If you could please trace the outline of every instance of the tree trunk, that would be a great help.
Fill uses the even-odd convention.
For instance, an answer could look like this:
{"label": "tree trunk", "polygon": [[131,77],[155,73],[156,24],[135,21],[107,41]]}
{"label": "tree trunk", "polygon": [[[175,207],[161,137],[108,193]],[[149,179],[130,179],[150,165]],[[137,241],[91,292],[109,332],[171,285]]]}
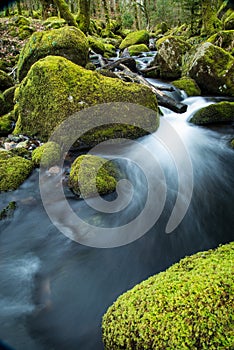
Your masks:
{"label": "tree trunk", "polygon": [[102,0],[103,5],[104,9],[105,18],[106,22],[106,28],[107,32],[110,32],[110,15],[108,5],[107,0]]}
{"label": "tree trunk", "polygon": [[138,7],[137,0],[134,0],[133,4],[134,10],[135,26],[136,30],[139,30],[140,29],[139,18],[138,11]]}
{"label": "tree trunk", "polygon": [[221,29],[221,25],[220,21],[217,17],[216,15],[216,11],[213,5],[211,0],[202,0],[202,25],[201,34],[204,35],[209,36],[213,34],[218,30]]}
{"label": "tree trunk", "polygon": [[66,0],[54,0],[54,2],[58,9],[60,13],[60,16],[65,20],[67,24],[71,26],[78,27],[78,26],[73,15],[72,15],[66,2],[64,1]]}
{"label": "tree trunk", "polygon": [[22,15],[22,11],[21,7],[20,0],[16,0],[17,8],[18,15]]}
{"label": "tree trunk", "polygon": [[90,0],[79,0],[78,6],[79,8],[79,16],[78,14],[79,27],[85,34],[88,33],[90,24]]}

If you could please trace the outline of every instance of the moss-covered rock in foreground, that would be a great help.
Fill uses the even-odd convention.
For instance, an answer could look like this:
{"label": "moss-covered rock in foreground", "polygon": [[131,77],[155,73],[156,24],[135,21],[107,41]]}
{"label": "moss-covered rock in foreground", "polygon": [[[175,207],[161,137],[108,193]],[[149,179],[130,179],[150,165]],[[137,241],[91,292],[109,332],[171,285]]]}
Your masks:
{"label": "moss-covered rock in foreground", "polygon": [[31,161],[18,156],[14,156],[11,152],[5,151],[0,151],[0,192],[3,191],[14,190],[18,188],[31,173],[33,169],[33,164]]}
{"label": "moss-covered rock in foreground", "polygon": [[120,49],[122,50],[132,45],[139,44],[145,44],[147,45],[149,41],[149,33],[145,30],[139,30],[141,31],[132,32],[127,35],[125,39],[124,38],[120,45]]}
{"label": "moss-covered rock in foreground", "polygon": [[139,44],[137,45],[132,45],[128,47],[128,49],[130,56],[136,56],[143,52],[147,52],[149,51],[148,47],[144,44]]}
{"label": "moss-covered rock in foreground", "polygon": [[[133,125],[139,125],[148,126],[152,132],[157,129],[159,122],[157,115],[157,102],[155,97],[151,90],[138,84],[126,83],[120,80],[105,77],[100,74],[83,68],[62,57],[48,56],[34,64],[31,68],[27,76],[16,90],[15,96],[19,115],[14,132],[16,134],[22,133],[31,136],[36,136],[46,142],[54,129],[75,112],[82,110],[87,107],[110,102],[132,102],[149,108],[155,112],[154,118],[148,118],[137,113],[132,121]],[[116,134],[119,138],[119,131],[123,132],[120,136],[134,138],[147,134],[143,129],[140,133],[133,132],[132,125],[121,128],[113,126],[111,128],[105,127],[106,137],[108,139],[107,132],[110,131],[111,137]],[[99,125],[102,125],[102,115],[99,116],[100,121]],[[89,140],[91,142],[93,137],[91,133]],[[121,112],[124,113],[124,106]]]}
{"label": "moss-covered rock in foreground", "polygon": [[49,167],[59,164],[61,156],[61,152],[60,147],[57,143],[53,142],[48,142],[35,149],[32,153],[32,160],[33,162],[36,166]]}
{"label": "moss-covered rock in foreground", "polygon": [[221,123],[229,122],[229,123],[234,121],[234,102],[228,102],[224,101],[224,102],[215,103],[208,106],[204,107],[197,111],[194,115],[190,120],[192,123],[200,125],[216,123]]}
{"label": "moss-covered rock in foreground", "polygon": [[155,350],[176,349],[185,350],[190,349],[229,350],[233,349],[234,331],[234,242],[215,249],[198,253],[190,257],[185,258],[164,272],[160,273],[137,285],[132,289],[121,296],[117,300],[108,310],[103,318],[103,338],[105,350]]}
{"label": "moss-covered rock in foreground", "polygon": [[190,51],[186,56],[184,60],[183,71],[183,75],[187,75],[194,79],[197,83],[201,89],[203,93],[207,94],[207,93],[211,94],[222,95],[234,96],[234,59],[231,54],[219,47],[212,44],[208,42],[205,42],[195,49]]}
{"label": "moss-covered rock in foreground", "polygon": [[71,170],[69,177],[69,186],[74,193],[84,198],[95,196],[98,194],[103,195],[114,191],[116,187],[117,169],[115,165],[111,162],[104,159],[100,157],[92,155],[84,155],[77,158],[72,165]]}
{"label": "moss-covered rock in foreground", "polygon": [[18,64],[18,70],[17,72],[19,81],[21,81],[26,75],[30,68],[35,62],[44,57],[50,55],[57,56],[61,56],[66,58],[73,62],[82,66],[85,66],[88,60],[88,42],[84,34],[79,29],[69,26],[65,27],[41,32],[37,32],[32,35],[20,53]]}
{"label": "moss-covered rock in foreground", "polygon": [[181,90],[184,90],[188,96],[197,96],[201,95],[201,91],[199,87],[196,82],[192,78],[188,77],[183,77],[178,80],[173,81],[172,84],[177,88]]}

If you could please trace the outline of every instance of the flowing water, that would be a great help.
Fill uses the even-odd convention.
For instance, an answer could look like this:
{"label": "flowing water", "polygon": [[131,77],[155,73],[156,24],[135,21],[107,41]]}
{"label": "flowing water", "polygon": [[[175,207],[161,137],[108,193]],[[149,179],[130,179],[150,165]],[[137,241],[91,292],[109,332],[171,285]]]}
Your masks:
{"label": "flowing water", "polygon": [[[180,116],[163,108],[165,118],[174,128],[184,143],[191,158],[193,169],[193,190],[191,202],[185,217],[171,234],[165,234],[165,228],[176,200],[178,185],[177,170],[169,152],[151,135],[142,138],[139,142],[154,153],[163,171],[166,181],[166,202],[161,215],[153,227],[142,237],[130,244],[115,248],[104,249],[85,246],[68,239],[51,223],[41,201],[38,180],[39,175],[37,169],[17,191],[0,194],[1,208],[5,207],[9,201],[16,200],[17,208],[13,217],[0,222],[0,338],[12,346],[16,350],[103,350],[101,338],[101,319],[106,310],[119,295],[151,275],[163,270],[186,255],[216,247],[221,243],[229,242],[234,239],[233,212],[233,168],[234,152],[229,146],[229,142],[233,135],[232,127],[226,125],[210,128],[199,127],[189,124],[187,120],[192,112],[212,102],[199,97],[185,99],[189,111]],[[117,227],[120,220],[126,221],[141,210],[145,200],[145,180],[138,167],[125,162],[124,172],[134,185],[134,193],[131,204],[120,216],[116,215],[111,219]],[[88,208],[84,201],[77,200],[70,194],[70,200],[74,208],[90,218],[105,224],[105,217]],[[142,159],[143,155],[132,146],[124,148],[118,158],[127,158]],[[152,206],[158,207],[160,199],[157,195],[157,173],[152,163],[150,170],[150,180],[155,182],[155,201]],[[110,220],[107,215],[107,227]],[[178,152],[175,145],[174,152]],[[177,154],[178,158],[184,155]]]}

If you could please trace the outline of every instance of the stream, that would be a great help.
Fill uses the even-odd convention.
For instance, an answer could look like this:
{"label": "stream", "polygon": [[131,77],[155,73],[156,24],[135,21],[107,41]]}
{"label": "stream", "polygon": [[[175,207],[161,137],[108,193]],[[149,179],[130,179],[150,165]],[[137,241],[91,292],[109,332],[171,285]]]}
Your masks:
{"label": "stream", "polygon": [[[200,97],[185,98],[184,103],[188,104],[188,111],[180,115],[162,108],[165,118],[177,132],[185,145],[191,159],[193,170],[193,191],[190,205],[182,221],[172,233],[166,235],[165,228],[176,201],[178,183],[176,167],[168,151],[150,135],[141,138],[139,142],[150,149],[156,156],[165,176],[167,189],[165,205],[159,218],[151,229],[141,237],[129,244],[114,248],[94,248],[74,242],[61,233],[52,223],[48,217],[41,200],[38,182],[39,171],[35,170],[29,178],[17,191],[0,194],[0,210],[14,199],[18,205],[13,218],[0,221],[0,338],[16,350],[103,350],[101,338],[101,319],[106,310],[120,294],[152,275],[164,270],[184,256],[200,251],[216,247],[220,244],[232,241],[234,237],[234,226],[233,205],[234,201],[233,180],[233,168],[234,152],[229,146],[229,142],[233,135],[232,125],[221,125],[210,128],[194,126],[187,121],[193,112],[209,104],[213,100]],[[115,215],[113,222],[115,226],[126,221],[132,216],[137,215],[145,199],[144,180],[137,167],[129,165],[124,167],[124,171],[134,184],[134,195],[129,208],[123,211],[121,215]],[[105,216],[100,216],[94,209],[90,209],[84,201],[75,199],[70,195],[73,208],[94,220],[105,221]],[[123,154],[118,154],[119,158],[133,157],[142,161],[142,153],[136,151],[133,145],[123,150]],[[156,170],[153,163],[150,169],[151,180],[157,182]],[[160,203],[155,188],[155,208]],[[110,220],[108,215],[106,226]]]}

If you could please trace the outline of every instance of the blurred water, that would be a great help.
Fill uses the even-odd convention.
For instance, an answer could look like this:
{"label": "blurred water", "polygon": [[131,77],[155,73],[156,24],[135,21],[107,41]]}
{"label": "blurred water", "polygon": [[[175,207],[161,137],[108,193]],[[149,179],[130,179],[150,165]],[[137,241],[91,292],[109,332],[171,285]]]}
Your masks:
{"label": "blurred water", "polygon": [[[233,132],[231,125],[211,129],[190,125],[188,120],[194,111],[212,102],[199,97],[185,99],[189,107],[186,113],[178,115],[163,108],[164,116],[176,130],[186,146],[193,164],[194,186],[192,200],[187,213],[182,222],[172,234],[165,234],[165,227],[176,200],[178,184],[176,167],[170,154],[152,135],[143,138],[139,141],[151,150],[162,168],[166,179],[167,187],[166,203],[159,220],[147,234],[133,243],[118,248],[106,249],[90,248],[71,241],[60,233],[49,220],[41,202],[37,170],[17,191],[0,194],[0,210],[11,200],[18,202],[14,217],[0,222],[0,338],[18,350],[103,350],[101,339],[101,318],[108,307],[119,295],[147,277],[165,269],[185,255],[189,255],[201,250],[205,250],[233,240],[234,236],[233,213],[233,165],[234,151],[227,146]],[[119,163],[128,179],[132,181],[134,189],[133,199],[129,207],[119,215],[111,216],[101,215],[88,207],[83,201],[77,200],[67,191],[70,203],[74,209],[89,220],[105,226],[122,224],[142,210],[147,193],[145,180],[138,167],[127,161],[128,157],[138,160],[143,156],[132,147],[122,149],[118,155]],[[151,179],[157,188],[157,175],[152,163]],[[155,195],[155,208],[159,203],[160,199]]]}

